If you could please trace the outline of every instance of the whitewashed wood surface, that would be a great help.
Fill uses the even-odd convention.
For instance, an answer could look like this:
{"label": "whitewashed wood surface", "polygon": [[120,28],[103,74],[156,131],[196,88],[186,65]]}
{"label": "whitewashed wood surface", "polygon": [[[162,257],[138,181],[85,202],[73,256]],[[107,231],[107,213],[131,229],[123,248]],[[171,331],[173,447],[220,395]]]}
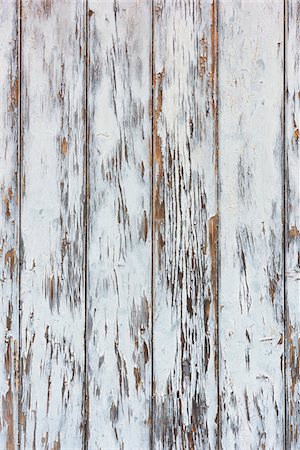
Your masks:
{"label": "whitewashed wood surface", "polygon": [[0,450],[257,450],[300,450],[300,55],[300,0],[0,0],[0,301]]}

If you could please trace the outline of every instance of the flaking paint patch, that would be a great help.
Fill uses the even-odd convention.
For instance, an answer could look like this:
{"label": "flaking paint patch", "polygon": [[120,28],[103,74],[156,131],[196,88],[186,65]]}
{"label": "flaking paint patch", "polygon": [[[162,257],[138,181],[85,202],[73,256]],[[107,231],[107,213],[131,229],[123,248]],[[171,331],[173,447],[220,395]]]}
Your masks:
{"label": "flaking paint patch", "polygon": [[161,139],[158,130],[160,115],[162,111],[163,97],[163,92],[162,88],[164,72],[162,71],[154,76],[154,91],[156,94],[155,111],[154,109],[153,130],[154,150],[155,160],[155,168],[154,199],[154,225],[157,232],[157,244],[158,264],[158,268],[161,269],[161,253],[165,244],[164,242],[163,233],[161,228],[165,219],[165,210],[163,197],[161,192],[162,186],[161,187],[163,176],[163,161],[161,145]]}
{"label": "flaking paint patch", "polygon": [[7,251],[5,255],[4,260],[5,264],[9,265],[11,278],[13,278],[13,274],[15,265],[15,259],[16,253],[15,249],[10,249],[12,250]]}
{"label": "flaking paint patch", "polygon": [[60,433],[59,433],[57,438],[54,442],[53,446],[51,450],[61,450],[61,444]]}
{"label": "flaking paint patch", "polygon": [[18,79],[16,78],[13,80],[11,77],[10,79],[10,92],[9,107],[9,111],[11,112],[15,110],[17,108],[18,104]]}
{"label": "flaking paint patch", "polygon": [[66,138],[64,137],[61,144],[61,151],[64,156],[66,156],[66,155],[68,152],[68,144]]}
{"label": "flaking paint patch", "polygon": [[298,226],[294,225],[290,228],[289,233],[289,237],[291,240],[294,239],[298,238],[300,236],[300,232],[297,227]]}
{"label": "flaking paint patch", "polygon": [[218,311],[217,287],[217,280],[218,276],[217,271],[217,257],[218,235],[218,219],[217,214],[209,219],[209,242],[210,246],[211,264],[211,276],[213,293],[213,297],[214,311],[215,317],[217,317]]}
{"label": "flaking paint patch", "polygon": [[5,207],[5,215],[7,219],[9,219],[11,215],[10,207],[10,203],[12,199],[13,195],[13,192],[11,187],[9,187],[7,191],[7,195],[5,195],[3,196],[3,200]]}
{"label": "flaking paint patch", "polygon": [[6,393],[2,398],[2,415],[3,419],[7,426],[6,445],[5,449],[8,450],[13,450],[15,449],[14,442],[14,427],[13,400],[13,396],[10,386],[9,389]]}
{"label": "flaking paint patch", "polygon": [[141,383],[141,378],[140,373],[138,367],[134,367],[134,373],[136,385],[136,390],[138,390],[139,386]]}

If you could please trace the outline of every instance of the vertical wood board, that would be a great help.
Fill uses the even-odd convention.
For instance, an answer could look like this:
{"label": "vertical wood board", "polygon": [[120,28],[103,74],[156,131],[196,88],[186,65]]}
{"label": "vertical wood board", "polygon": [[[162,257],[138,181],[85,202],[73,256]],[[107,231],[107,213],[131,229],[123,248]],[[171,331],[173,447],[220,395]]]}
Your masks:
{"label": "vertical wood board", "polygon": [[105,450],[298,449],[300,440],[300,166],[299,157],[300,83],[299,78],[300,0],[0,0],[0,302],[0,391],[0,448],[11,450]]}
{"label": "vertical wood board", "polygon": [[153,205],[154,211],[153,298],[154,304],[153,321],[154,375],[153,444],[156,449],[181,449],[217,448],[218,396],[218,385],[217,358],[218,352],[217,325],[217,194],[216,53],[217,49],[216,4],[207,0],[202,2],[154,1],[153,30],[153,80],[154,94],[153,117]]}
{"label": "vertical wood board", "polygon": [[85,128],[85,6],[83,1],[34,1],[24,0],[22,4],[22,28],[21,33],[22,63],[21,110],[22,132],[22,189],[21,227],[23,254],[21,278],[21,369],[22,381],[21,412],[21,449],[82,449],[84,422],[83,386],[85,362],[84,335],[85,312],[84,295],[84,164]]}
{"label": "vertical wood board", "polygon": [[149,112],[151,91],[150,51],[151,45],[151,2],[143,0],[130,0],[111,2],[89,1],[89,101],[88,114],[90,139],[89,146],[89,187],[90,191],[89,210],[88,261],[88,350],[89,418],[89,449],[149,449],[150,431],[149,425],[151,402],[151,215],[150,207],[151,193],[150,151],[151,147],[151,121]]}
{"label": "vertical wood board", "polygon": [[299,139],[300,119],[300,57],[299,53],[300,33],[300,1],[289,0],[286,4],[286,87],[285,135],[286,141],[286,235],[286,342],[286,402],[286,419],[287,447],[296,450],[300,445],[300,283],[300,179]]}
{"label": "vertical wood board", "polygon": [[284,448],[284,373],[283,230],[283,100],[284,10],[282,1],[273,0],[269,2],[233,1],[219,3],[219,127],[220,219],[220,270],[219,305],[221,436],[222,448]]}
{"label": "vertical wood board", "polygon": [[18,326],[19,322],[18,295],[18,268],[19,260],[18,243],[19,211],[18,188],[18,66],[17,2],[13,1],[7,1],[1,0],[0,5],[0,81],[1,88],[0,101],[0,181],[1,197],[0,220],[0,350],[1,357],[0,370],[0,393],[1,397],[0,418],[0,447],[9,450],[14,450],[17,444],[18,416]]}

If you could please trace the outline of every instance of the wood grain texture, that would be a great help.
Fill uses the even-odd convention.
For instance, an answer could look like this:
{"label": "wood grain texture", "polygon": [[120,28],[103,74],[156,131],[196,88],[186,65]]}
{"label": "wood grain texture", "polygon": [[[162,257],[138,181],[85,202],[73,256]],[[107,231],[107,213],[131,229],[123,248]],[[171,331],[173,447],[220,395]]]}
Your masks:
{"label": "wood grain texture", "polygon": [[221,445],[225,449],[284,449],[284,368],[283,351],[284,347],[283,304],[283,178],[283,85],[284,10],[282,1],[273,0],[264,2],[240,1],[219,2],[219,96],[220,100],[219,117],[219,143],[220,149],[219,168],[221,188],[220,193],[220,313],[219,320],[220,356]]}
{"label": "wood grain texture", "polygon": [[154,257],[153,266],[154,292],[153,337],[154,361],[154,403],[153,414],[154,449],[215,449],[217,444],[218,399],[217,342],[217,154],[216,127],[216,48],[217,44],[216,21],[216,8],[213,1],[187,2],[179,1],[154,1],[153,28],[154,97],[153,118],[153,159]]}
{"label": "wood grain texture", "polygon": [[289,0],[286,4],[286,86],[285,128],[286,150],[286,258],[286,358],[287,420],[286,424],[287,448],[296,449],[300,447],[300,165],[299,150],[300,108],[300,55],[299,51],[300,33],[300,1]]}
{"label": "wood grain texture", "polygon": [[0,393],[1,397],[0,418],[0,448],[10,450],[15,449],[17,444],[18,404],[17,394],[18,390],[18,319],[19,315],[18,302],[18,265],[19,261],[18,242],[19,211],[18,192],[18,75],[18,36],[17,3],[13,1],[2,1],[0,3],[0,83],[1,87],[0,102],[0,181],[1,197],[0,220],[0,350],[1,357],[0,368]]}
{"label": "wood grain texture", "polygon": [[300,162],[299,158],[300,100],[300,0],[0,0],[0,353],[0,450],[41,450],[295,450],[300,448]]}
{"label": "wood grain texture", "polygon": [[89,130],[90,134],[89,153],[90,188],[88,254],[88,373],[89,395],[89,449],[122,449],[135,450],[149,448],[149,418],[151,402],[151,214],[150,210],[151,182],[149,157],[150,151],[151,122],[149,111],[151,88],[150,52],[151,44],[151,2],[147,0],[109,1],[110,2],[89,1]]}
{"label": "wood grain texture", "polygon": [[84,209],[85,85],[85,6],[83,1],[54,0],[50,1],[36,1],[24,0],[22,4],[22,28],[21,32],[22,60],[21,112],[22,128],[22,199],[21,222],[23,261],[21,276],[21,369],[22,381],[21,414],[21,449],[50,449],[76,450],[82,448],[83,431],[84,338],[84,230],[83,213]]}

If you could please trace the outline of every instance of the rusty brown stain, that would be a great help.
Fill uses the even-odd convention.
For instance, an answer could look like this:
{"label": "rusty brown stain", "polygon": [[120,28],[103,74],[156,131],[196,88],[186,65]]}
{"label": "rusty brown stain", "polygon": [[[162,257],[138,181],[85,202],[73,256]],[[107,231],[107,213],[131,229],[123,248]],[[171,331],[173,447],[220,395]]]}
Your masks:
{"label": "rusty brown stain", "polygon": [[11,359],[11,339],[10,337],[6,345],[6,351],[4,357],[4,365],[7,376],[10,377],[11,367],[12,360]]}
{"label": "rusty brown stain", "polygon": [[141,383],[141,378],[139,370],[137,367],[134,367],[134,372],[135,380],[136,390],[138,390],[138,388]]}
{"label": "rusty brown stain", "polygon": [[148,222],[147,215],[146,211],[144,211],[143,218],[143,222],[142,235],[143,239],[146,243],[147,240],[148,232]]}
{"label": "rusty brown stain", "polygon": [[209,219],[208,227],[209,225],[209,243],[210,247],[211,265],[211,278],[213,298],[214,310],[215,317],[217,317],[218,308],[217,301],[217,256],[218,234],[218,218],[216,214]]}
{"label": "rusty brown stain", "polygon": [[153,192],[154,200],[154,226],[157,233],[157,239],[158,267],[161,268],[161,253],[165,243],[161,230],[161,226],[165,219],[164,201],[161,197],[161,187],[163,175],[163,159],[161,145],[161,139],[158,132],[158,124],[161,112],[162,112],[163,94],[162,86],[163,76],[163,72],[153,76],[153,82],[154,90],[157,91],[157,96],[155,104],[155,110],[153,114],[153,131],[154,151],[154,155],[156,166],[156,178],[154,182],[154,194]]}
{"label": "rusty brown stain", "polygon": [[2,239],[2,240],[0,248],[0,256],[2,256],[4,248],[4,246],[5,242],[3,238]]}
{"label": "rusty brown stain", "polygon": [[10,217],[10,202],[12,198],[13,194],[12,188],[10,187],[6,196],[4,196],[3,200],[5,207],[5,215],[7,219]]}
{"label": "rusty brown stain", "polygon": [[5,449],[8,450],[13,450],[15,449],[14,438],[14,432],[13,409],[13,396],[9,380],[9,389],[6,393],[5,398],[3,395],[2,398],[2,412],[3,420],[6,422],[7,426],[6,444]]}
{"label": "rusty brown stain", "polygon": [[[154,154],[156,162],[158,165],[158,169],[162,171],[162,162],[161,139],[158,132],[158,124],[161,112],[162,112],[163,96],[162,83],[163,81],[164,71],[154,75],[153,82],[154,90],[157,91],[157,95],[155,105],[154,115],[153,122],[153,135],[155,147],[155,151]],[[162,172],[159,172],[160,177],[162,174]]]}
{"label": "rusty brown stain", "polygon": [[60,433],[58,433],[58,435],[57,440],[55,440],[53,445],[52,450],[61,450],[60,435]]}
{"label": "rusty brown stain", "polygon": [[66,156],[66,155],[68,151],[68,144],[66,138],[64,137],[61,143],[61,151],[64,156]]}
{"label": "rusty brown stain", "polygon": [[300,232],[297,227],[296,225],[293,225],[289,231],[289,237],[290,239],[294,239],[300,236]]}
{"label": "rusty brown stain", "polygon": [[299,130],[297,127],[294,132],[294,137],[297,141],[299,138]]}
{"label": "rusty brown stain", "polygon": [[26,417],[23,410],[22,412],[21,410],[20,421],[20,425],[21,427],[25,427],[26,423]]}
{"label": "rusty brown stain", "polygon": [[[215,329],[214,344],[215,350],[218,346],[218,333],[217,329],[218,325],[218,288],[218,269],[217,265],[218,263],[217,259],[218,237],[218,217],[219,216],[215,215],[210,218],[208,223],[209,233],[209,242],[211,261],[211,274],[212,296],[214,312],[214,324]],[[218,367],[219,363],[218,358],[218,352],[216,351],[214,353],[214,372],[216,380],[218,376]]]}
{"label": "rusty brown stain", "polygon": [[16,254],[15,249],[12,249],[6,252],[4,260],[5,260],[5,264],[8,264],[10,268],[10,272],[11,278],[13,277],[13,273],[15,264],[15,256]]}

